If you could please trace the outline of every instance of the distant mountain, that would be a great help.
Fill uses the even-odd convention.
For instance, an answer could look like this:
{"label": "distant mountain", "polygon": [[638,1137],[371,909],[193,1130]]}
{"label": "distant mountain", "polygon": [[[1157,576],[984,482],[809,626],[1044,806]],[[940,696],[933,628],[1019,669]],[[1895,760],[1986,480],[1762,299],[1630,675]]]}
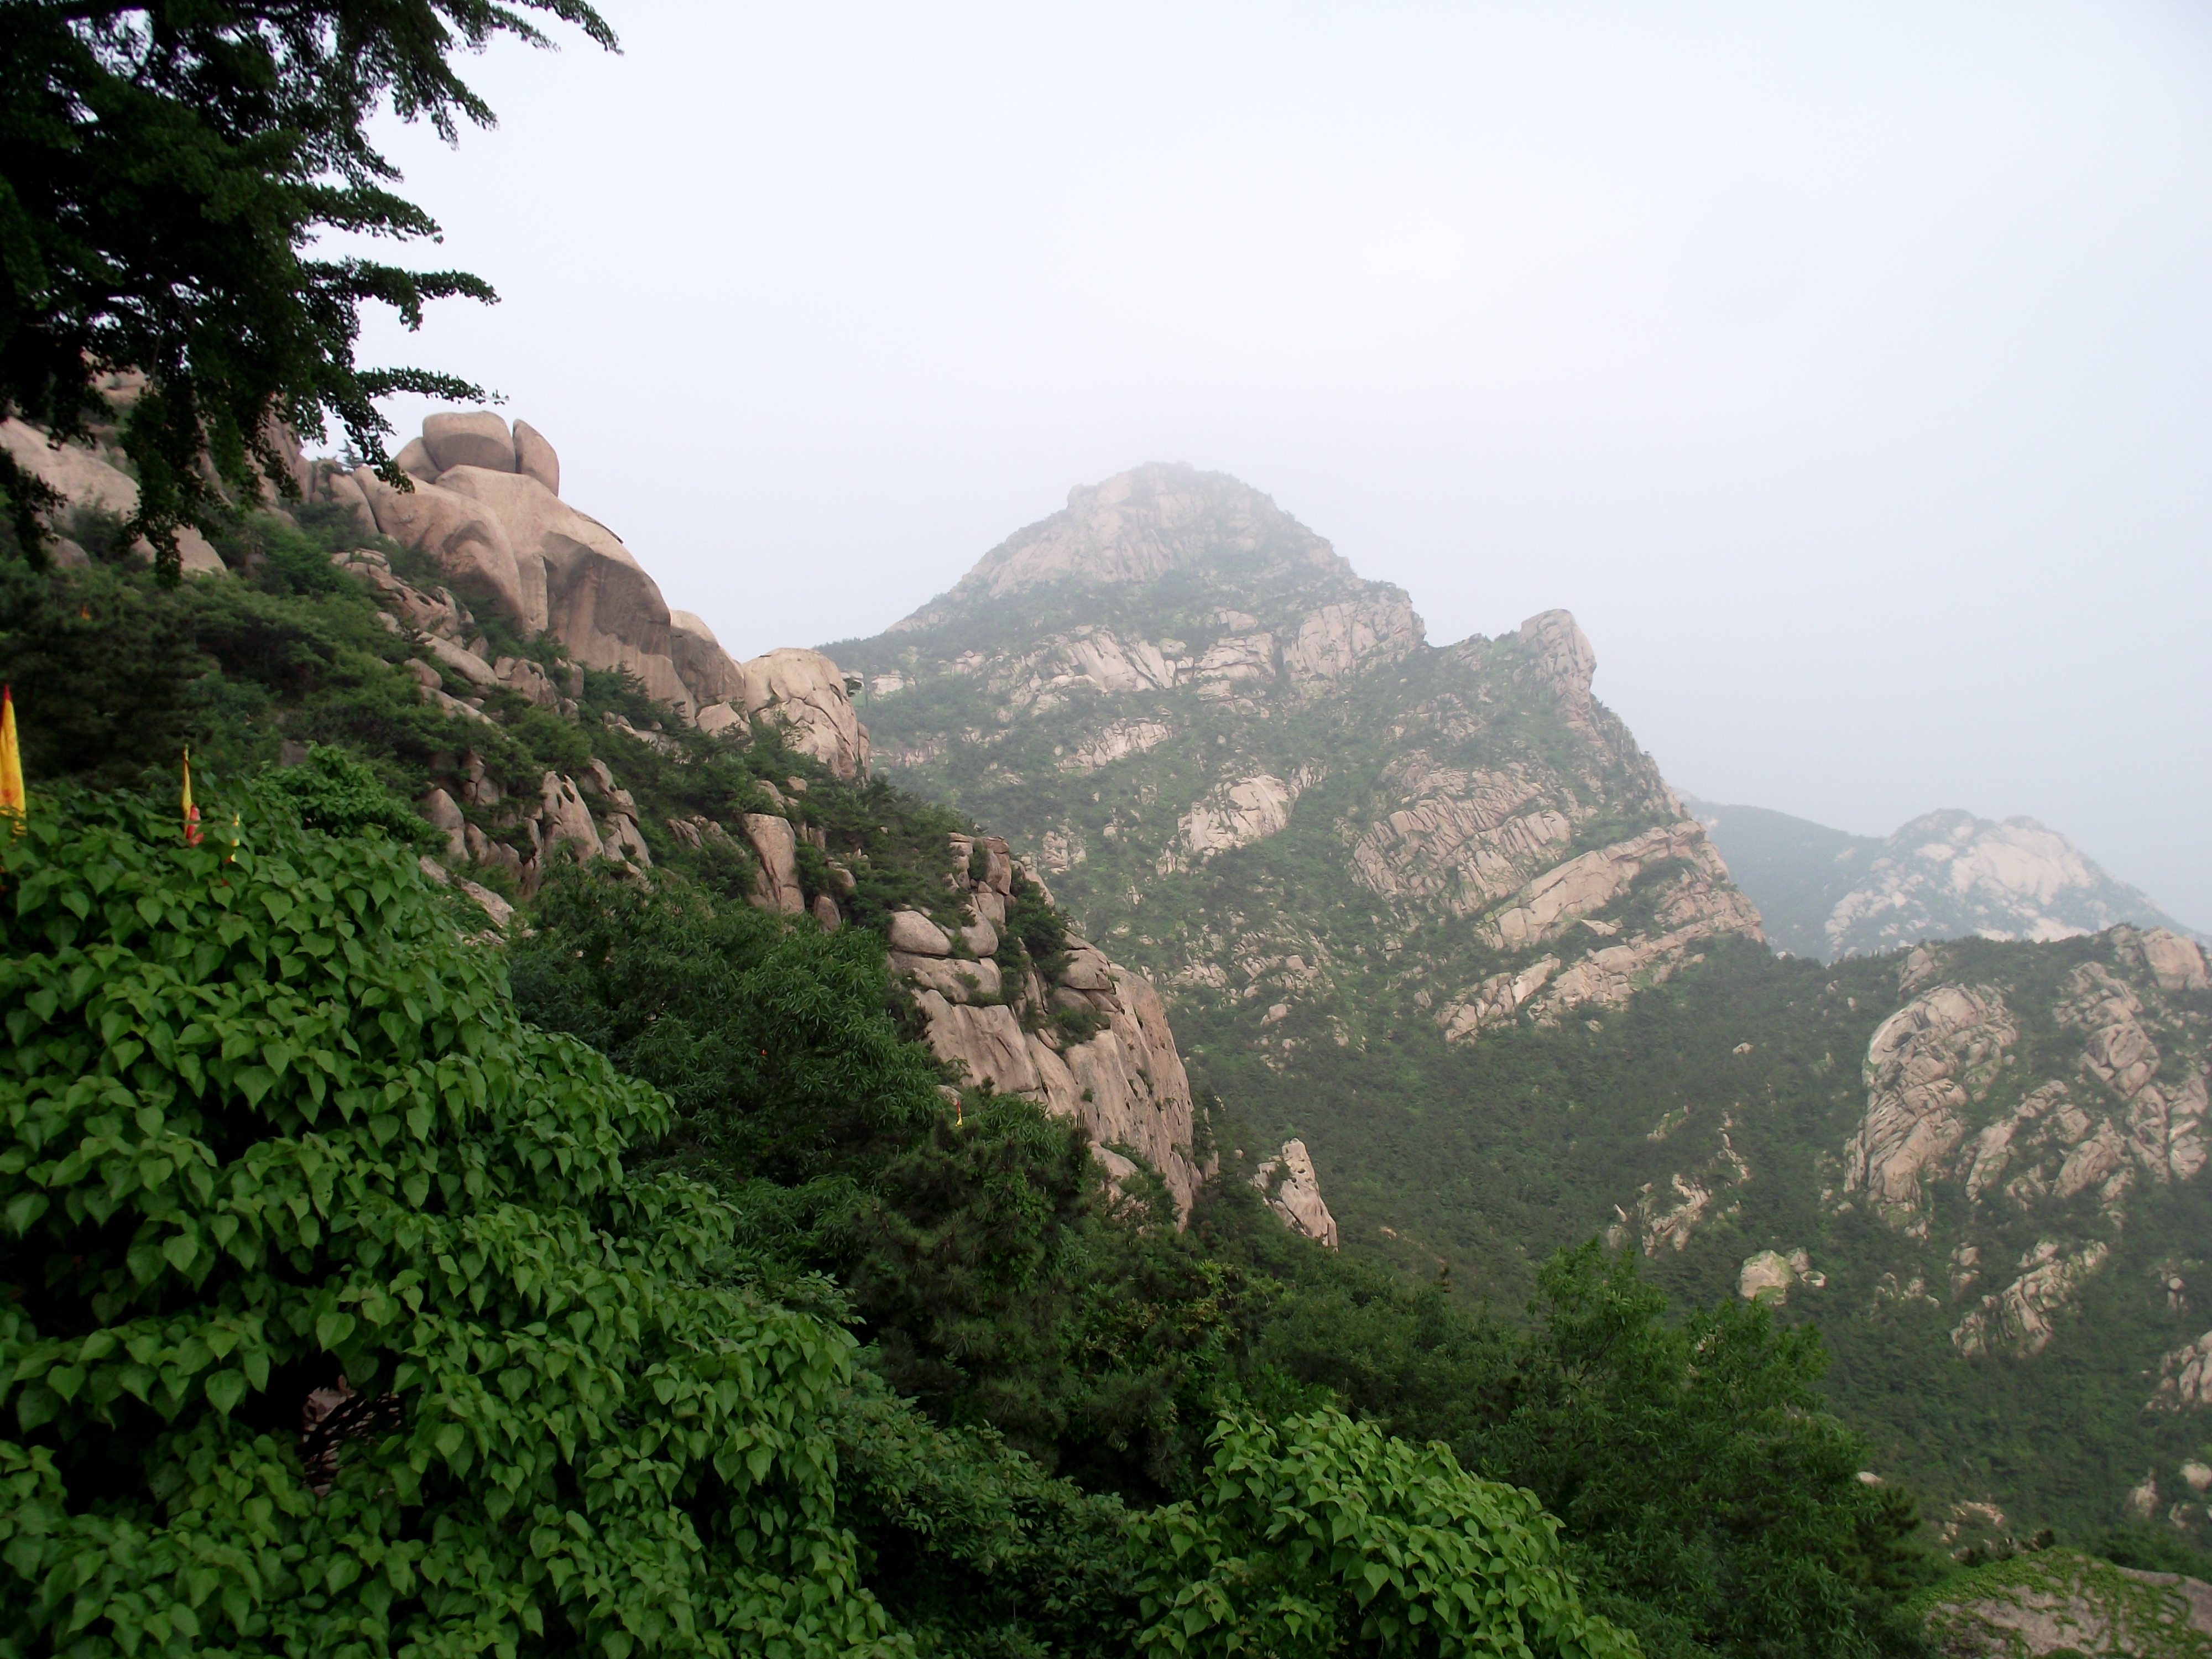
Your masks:
{"label": "distant mountain", "polygon": [[1966,938],[2049,942],[2100,932],[2121,923],[2191,933],[2139,890],[2111,877],[2067,837],[2024,816],[1994,822],[1952,808],[1916,817],[1886,839],[1854,835],[1767,809],[1711,803],[1685,795],[1682,801],[1705,827],[1738,884],[1756,903],[1775,948],[1825,961],[1877,953],[1924,941]]}
{"label": "distant mountain", "polygon": [[1091,939],[1152,977],[1230,1181],[1259,1180],[1281,1199],[1310,1167],[1328,1196],[1310,1227],[1358,1257],[1513,1307],[1550,1251],[1601,1236],[1638,1250],[1654,1282],[1690,1302],[1757,1296],[1784,1322],[1817,1321],[1835,1361],[1825,1387],[1873,1442],[1873,1469],[1916,1486],[1952,1542],[2051,1524],[2079,1534],[2157,1507],[2191,1537],[2212,1537],[2199,1461],[2212,1408],[2212,1335],[2201,1242],[2212,1224],[2205,961],[2149,903],[2040,827],[1938,813],[1881,841],[1751,808],[1683,805],[1624,723],[1591,694],[1596,652],[1569,614],[1547,611],[1501,636],[1431,645],[1407,592],[1370,580],[1259,491],[1222,474],[1152,465],[1071,493],[1066,509],[1012,535],[948,592],[882,634],[826,647],[861,692],[878,769],[1027,847]]}

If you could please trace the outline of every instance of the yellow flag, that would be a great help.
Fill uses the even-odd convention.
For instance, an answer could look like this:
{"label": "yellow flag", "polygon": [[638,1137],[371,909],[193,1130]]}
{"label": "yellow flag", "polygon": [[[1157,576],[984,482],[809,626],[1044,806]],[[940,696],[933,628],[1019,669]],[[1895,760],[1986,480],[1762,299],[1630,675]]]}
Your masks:
{"label": "yellow flag", "polygon": [[181,803],[184,839],[187,846],[197,846],[201,839],[198,810],[193,802],[188,745],[183,752],[183,777]]}
{"label": "yellow flag", "polygon": [[0,687],[0,812],[13,818],[19,834],[27,808],[27,796],[23,780],[11,688]]}

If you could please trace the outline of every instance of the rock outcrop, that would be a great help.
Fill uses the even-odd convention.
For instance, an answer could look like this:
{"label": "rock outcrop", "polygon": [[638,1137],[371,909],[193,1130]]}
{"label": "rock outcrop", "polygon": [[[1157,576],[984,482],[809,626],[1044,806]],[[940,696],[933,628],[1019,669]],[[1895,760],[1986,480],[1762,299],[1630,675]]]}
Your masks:
{"label": "rock outcrop", "polygon": [[1778,946],[1825,960],[1874,954],[1904,945],[1966,937],[2051,941],[2128,925],[2181,936],[2186,932],[2141,891],[2113,878],[2064,836],[2022,817],[1996,823],[1954,809],[1923,814],[1886,838],[1852,835],[1763,809],[1699,802],[1691,804],[1769,922]]}
{"label": "rock outcrop", "polygon": [[[2101,937],[2099,951],[2021,1004],[2019,991],[1954,979],[1956,947],[1919,947],[1897,969],[1907,1002],[1875,1027],[1863,1066],[1866,1111],[1842,1150],[1841,1209],[1865,1203],[1908,1240],[1929,1241],[1939,1207],[1950,1209],[1955,1228],[1943,1274],[1963,1312],[1951,1335],[1960,1353],[2032,1356],[2045,1351],[2087,1283],[2105,1269],[2127,1219],[2131,1193],[2195,1181],[2207,1164],[2208,1058],[2201,1018],[2183,1000],[2200,986],[2203,956],[2189,939],[2120,927]],[[2167,1381],[2178,1393],[2190,1374],[2186,1358],[2171,1360]],[[2038,1230],[2023,1252],[2015,1229]],[[2046,1035],[2028,1042],[2031,1025]],[[1959,1196],[1939,1206],[1942,1190]]]}
{"label": "rock outcrop", "polygon": [[2183,1576],[2126,1569],[2067,1549],[2026,1552],[1972,1571],[1948,1586],[1925,1617],[1928,1634],[1936,1651],[1960,1659],[2041,1659],[2048,1654],[2094,1656],[2100,1659],[2179,1659],[2205,1651],[2212,1635],[2212,1584]]}
{"label": "rock outcrop", "polygon": [[1157,992],[1144,976],[1113,963],[1079,937],[1071,936],[1064,962],[1047,981],[1031,972],[1016,984],[993,959],[1018,866],[1003,839],[951,836],[947,860],[947,927],[915,910],[894,914],[888,933],[892,970],[908,984],[925,1016],[932,1049],[969,1082],[1039,1101],[1054,1115],[1082,1123],[1101,1164],[1119,1181],[1139,1161],[1158,1174],[1173,1199],[1179,1224],[1188,1220],[1199,1186],[1211,1172],[1192,1153],[1194,1109],[1185,1067]]}
{"label": "rock outcrop", "polygon": [[[1467,1040],[1526,1011],[1540,1023],[1555,1024],[1564,1013],[1586,1006],[1618,1006],[1645,986],[1662,982],[1686,962],[1702,959],[1697,947],[1725,935],[1761,939],[1758,912],[1728,882],[1727,872],[1697,823],[1684,820],[1568,860],[1544,871],[1477,923],[1477,937],[1501,953],[1522,953],[1572,939],[1578,951],[1550,950],[1533,963],[1490,975],[1443,1006],[1435,1016],[1449,1042]],[[1641,909],[1630,902],[1641,887],[1645,902]]]}
{"label": "rock outcrop", "polygon": [[1254,1174],[1252,1184],[1263,1194],[1268,1205],[1290,1230],[1333,1249],[1340,1247],[1339,1228],[1321,1193],[1318,1179],[1303,1139],[1292,1139],[1284,1143],[1278,1155],[1265,1161]]}
{"label": "rock outcrop", "polygon": [[[126,519],[138,509],[137,483],[115,462],[122,459],[117,453],[77,444],[55,445],[45,433],[13,416],[0,422],[0,445],[28,472],[56,490],[67,503],[67,509],[88,508]],[[181,570],[187,575],[221,575],[228,568],[198,531],[186,526],[177,532]],[[150,562],[154,550],[143,540],[136,546],[140,556]]]}
{"label": "rock outcrop", "polygon": [[843,672],[817,651],[776,651],[742,665],[731,658],[698,617],[670,608],[653,579],[612,531],[561,500],[559,457],[542,434],[520,422],[512,430],[498,415],[481,411],[434,414],[397,459],[413,481],[411,491],[398,490],[366,470],[348,473],[325,469],[312,480],[312,493],[331,501],[360,501],[377,532],[430,554],[452,581],[481,598],[527,637],[550,631],[575,664],[586,669],[626,672],[682,722],[743,738],[755,716],[787,726],[792,744],[847,778],[866,775],[870,760],[868,737],[853,707]]}
{"label": "rock outcrop", "polygon": [[1784,1253],[1772,1249],[1759,1252],[1744,1260],[1738,1274],[1738,1294],[1745,1300],[1766,1302],[1778,1307],[1786,1302],[1791,1288],[1801,1285],[1814,1291],[1826,1286],[1826,1275],[1812,1268],[1808,1253],[1801,1248]]}

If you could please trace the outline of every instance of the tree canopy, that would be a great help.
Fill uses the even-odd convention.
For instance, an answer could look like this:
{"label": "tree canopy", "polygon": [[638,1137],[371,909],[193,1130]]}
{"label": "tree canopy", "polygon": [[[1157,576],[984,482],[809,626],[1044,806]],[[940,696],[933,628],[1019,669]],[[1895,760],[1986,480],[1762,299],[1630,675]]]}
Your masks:
{"label": "tree canopy", "polygon": [[[110,415],[100,383],[118,372],[145,376],[118,435],[140,482],[133,533],[147,535],[173,571],[178,526],[210,523],[228,491],[253,497],[266,479],[289,489],[270,428],[319,434],[333,416],[363,456],[388,467],[376,398],[401,391],[480,401],[483,390],[452,375],[414,368],[362,368],[354,360],[362,304],[390,304],[412,328],[429,300],[454,295],[494,300],[488,284],[461,270],[418,271],[314,246],[326,231],[406,241],[438,237],[437,224],[391,188],[398,173],[369,139],[368,123],[383,108],[455,137],[461,121],[489,125],[493,112],[453,70],[453,55],[506,36],[544,45],[531,11],[574,25],[600,46],[614,47],[613,32],[585,0],[15,0],[0,9],[0,415],[32,421],[61,441],[82,440]],[[23,545],[40,548],[39,514],[58,504],[45,485],[0,450],[0,480]]]}

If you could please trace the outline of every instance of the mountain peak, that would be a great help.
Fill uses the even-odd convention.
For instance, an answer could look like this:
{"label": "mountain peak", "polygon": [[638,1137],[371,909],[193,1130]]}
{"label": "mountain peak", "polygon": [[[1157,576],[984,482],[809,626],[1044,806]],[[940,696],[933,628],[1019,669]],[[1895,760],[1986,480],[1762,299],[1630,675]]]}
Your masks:
{"label": "mountain peak", "polygon": [[1356,573],[1329,544],[1281,509],[1268,495],[1231,476],[1178,463],[1149,463],[1095,483],[1071,488],[1066,509],[1018,532],[981,558],[951,591],[896,625],[900,632],[930,626],[965,605],[1057,586],[1146,586],[1178,571],[1206,564],[1253,576],[1357,582]]}

